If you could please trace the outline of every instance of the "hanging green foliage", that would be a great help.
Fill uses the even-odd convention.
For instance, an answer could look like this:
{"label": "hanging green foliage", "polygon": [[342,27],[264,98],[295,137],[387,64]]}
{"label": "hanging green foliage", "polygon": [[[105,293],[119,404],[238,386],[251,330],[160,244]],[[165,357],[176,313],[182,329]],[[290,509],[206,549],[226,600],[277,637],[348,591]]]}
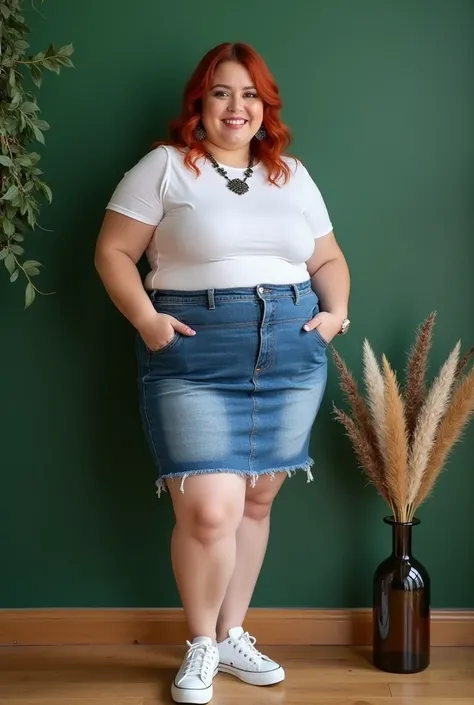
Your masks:
{"label": "hanging green foliage", "polygon": [[71,56],[74,50],[71,43],[56,49],[52,43],[47,50],[33,55],[27,54],[29,45],[25,38],[31,32],[23,17],[21,0],[0,0],[0,258],[12,283],[21,278],[25,284],[25,308],[31,305],[37,293],[43,293],[34,285],[33,278],[39,274],[41,262],[25,259],[25,240],[38,226],[38,217],[41,205],[52,201],[52,191],[42,178],[43,171],[39,168],[40,155],[34,151],[34,142],[45,143],[44,133],[50,125],[39,117],[40,109],[33,94],[27,90],[27,85],[33,83],[37,88],[41,87],[44,69],[60,74],[61,67],[73,67]]}

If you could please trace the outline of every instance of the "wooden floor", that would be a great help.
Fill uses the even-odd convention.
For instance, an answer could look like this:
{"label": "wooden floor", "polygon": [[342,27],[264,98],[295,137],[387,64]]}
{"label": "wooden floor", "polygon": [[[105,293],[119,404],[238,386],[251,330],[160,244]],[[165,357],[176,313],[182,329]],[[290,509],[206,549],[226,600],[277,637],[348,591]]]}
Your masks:
{"label": "wooden floor", "polygon": [[[340,647],[302,646],[272,647],[265,650],[269,655],[283,663],[288,676],[284,683],[266,688],[258,688],[246,685],[228,675],[218,674],[215,679],[212,705],[474,705],[474,649],[460,648],[434,648],[432,654],[432,665],[424,672],[409,676],[388,674],[375,670],[371,664],[369,650]],[[155,647],[138,645],[123,647],[0,647],[0,705],[159,705],[171,703],[170,685],[184,652],[184,647]]]}

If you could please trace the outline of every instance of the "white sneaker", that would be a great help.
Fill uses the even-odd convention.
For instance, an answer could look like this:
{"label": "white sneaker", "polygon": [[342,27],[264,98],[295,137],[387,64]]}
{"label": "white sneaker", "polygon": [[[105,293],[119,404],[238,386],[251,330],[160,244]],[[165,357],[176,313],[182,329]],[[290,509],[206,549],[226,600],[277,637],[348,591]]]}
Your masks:
{"label": "white sneaker", "polygon": [[256,640],[240,627],[236,627],[229,630],[227,639],[218,643],[219,661],[219,666],[218,670],[235,676],[248,684],[262,686],[274,684],[284,680],[285,676],[284,669],[277,663],[261,653],[254,646]]}
{"label": "white sneaker", "polygon": [[187,641],[188,650],[181,666],[173,682],[171,690],[172,697],[175,702],[200,705],[208,703],[212,699],[213,693],[212,681],[218,670],[219,656],[217,647],[209,637],[195,637],[192,643]]}

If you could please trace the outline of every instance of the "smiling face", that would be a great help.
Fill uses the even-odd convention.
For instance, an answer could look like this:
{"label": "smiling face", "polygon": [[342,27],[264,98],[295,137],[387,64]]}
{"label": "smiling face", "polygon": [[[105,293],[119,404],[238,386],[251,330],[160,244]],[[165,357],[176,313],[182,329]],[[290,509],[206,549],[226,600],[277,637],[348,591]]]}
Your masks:
{"label": "smiling face", "polygon": [[207,134],[207,141],[222,150],[229,151],[236,151],[241,150],[247,153],[250,142],[262,124],[263,118],[263,102],[259,96],[251,78],[245,67],[235,61],[225,61],[218,65],[212,83],[211,89],[203,98],[202,122]]}

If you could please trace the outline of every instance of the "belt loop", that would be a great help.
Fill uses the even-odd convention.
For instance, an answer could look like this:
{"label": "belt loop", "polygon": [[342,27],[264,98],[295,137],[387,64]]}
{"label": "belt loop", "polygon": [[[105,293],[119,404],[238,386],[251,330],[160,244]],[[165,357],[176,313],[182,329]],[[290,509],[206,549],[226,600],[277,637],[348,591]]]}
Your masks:
{"label": "belt loop", "polygon": [[295,305],[299,305],[300,303],[300,293],[297,285],[294,284],[292,285],[294,296]]}
{"label": "belt loop", "polygon": [[208,308],[209,310],[213,310],[216,308],[215,304],[214,293],[215,289],[210,289],[207,291],[208,301]]}

